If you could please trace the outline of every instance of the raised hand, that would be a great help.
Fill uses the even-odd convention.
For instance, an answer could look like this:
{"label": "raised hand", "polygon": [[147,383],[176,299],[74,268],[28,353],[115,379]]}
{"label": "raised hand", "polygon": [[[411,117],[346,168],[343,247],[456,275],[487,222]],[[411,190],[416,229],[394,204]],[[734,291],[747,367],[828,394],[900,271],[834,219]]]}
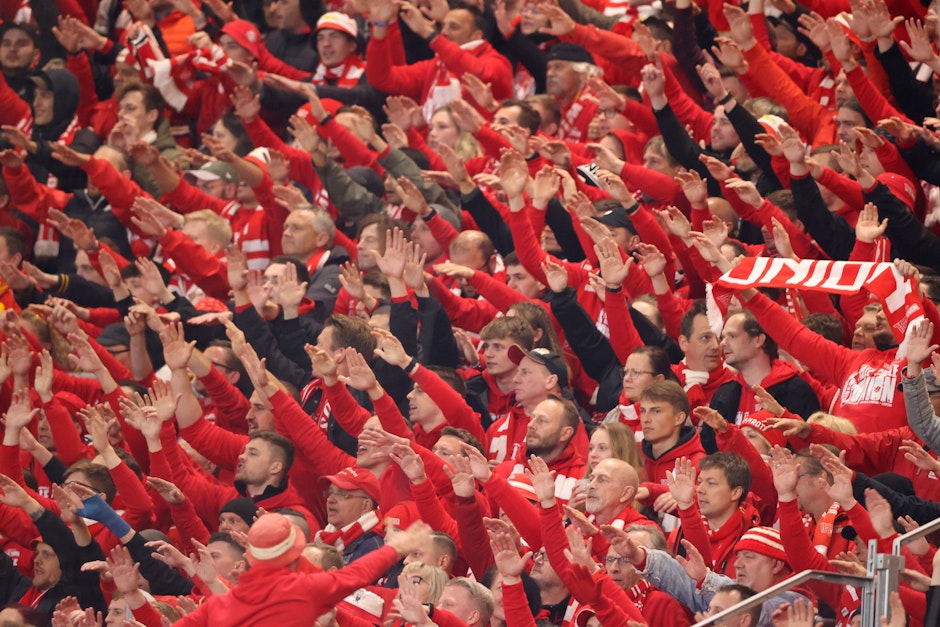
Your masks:
{"label": "raised hand", "polygon": [[416,484],[424,482],[427,478],[424,464],[420,456],[409,446],[405,445],[395,444],[389,454],[390,458],[400,467],[402,471],[412,484]]}
{"label": "raised hand", "polygon": [[161,478],[152,476],[148,476],[147,483],[151,488],[157,491],[167,504],[172,505],[182,503],[186,497],[178,487],[171,482]]}
{"label": "raised hand", "polygon": [[546,258],[541,267],[549,287],[554,293],[559,293],[565,290],[568,285],[568,273],[564,266],[557,264]]}
{"label": "raised hand", "polygon": [[681,542],[686,551],[686,556],[684,557],[677,555],[676,559],[684,569],[688,577],[697,582],[704,580],[707,575],[709,569],[702,555],[692,542],[684,539]]}
{"label": "raised hand", "polygon": [[639,254],[639,262],[649,277],[651,278],[663,275],[667,264],[665,256],[655,245],[649,244],[639,244],[637,250]]}
{"label": "raised hand", "polygon": [[345,361],[348,371],[348,375],[338,377],[340,381],[349,386],[361,391],[368,391],[379,387],[375,374],[364,357],[353,348],[344,349]]}
{"label": "raised hand", "polygon": [[633,263],[632,259],[628,258],[624,260],[622,250],[612,238],[606,237],[601,243],[594,246],[595,254],[597,255],[602,276],[607,286],[613,288],[620,287],[629,273]]}
{"label": "raised hand", "polygon": [[[385,254],[375,254],[377,264],[379,269],[390,279],[402,279],[407,258],[410,256],[413,244],[405,239],[405,234],[396,226],[392,231],[386,232]],[[413,184],[402,177],[412,188]]]}
{"label": "raised hand", "polygon": [[528,551],[524,555],[520,555],[513,538],[512,534],[505,530],[488,530],[491,548],[497,568],[504,579],[509,578],[509,583],[515,582],[521,575],[532,556],[532,552]]}
{"label": "raised hand", "polygon": [[669,206],[664,210],[657,212],[664,224],[667,231],[673,235],[683,240],[689,240],[691,231],[691,224],[687,218],[674,206]]}
{"label": "raised hand", "polygon": [[671,493],[679,508],[684,510],[690,508],[695,501],[696,483],[696,472],[693,462],[687,458],[683,457],[679,459],[677,459],[673,471],[667,471],[667,484]]}
{"label": "raised hand", "polygon": [[774,484],[780,501],[793,501],[797,495],[796,490],[800,469],[798,464],[790,451],[775,445],[771,450],[771,462],[770,466],[773,474]]}
{"label": "raised hand", "polygon": [[543,507],[551,507],[555,500],[555,494],[556,488],[553,476],[553,472],[549,470],[547,463],[541,458],[535,455],[529,457],[529,468],[525,471],[532,483],[536,496]]}
{"label": "raised hand", "polygon": [[859,214],[855,229],[856,239],[866,243],[872,243],[879,237],[883,236],[888,226],[888,219],[886,218],[879,222],[878,217],[878,208],[871,202],[865,204],[862,210]]}
{"label": "raised hand", "polygon": [[[519,199],[529,182],[528,166],[520,153],[513,149],[503,149],[501,153],[500,168],[500,181],[504,192],[510,200]],[[523,205],[511,203],[510,205],[513,210],[521,210]]]}
{"label": "raised hand", "polygon": [[381,358],[389,364],[404,368],[411,362],[412,357],[406,353],[401,342],[394,334],[387,330],[383,329],[372,329],[372,335],[377,339],[377,345],[375,351],[375,355]]}

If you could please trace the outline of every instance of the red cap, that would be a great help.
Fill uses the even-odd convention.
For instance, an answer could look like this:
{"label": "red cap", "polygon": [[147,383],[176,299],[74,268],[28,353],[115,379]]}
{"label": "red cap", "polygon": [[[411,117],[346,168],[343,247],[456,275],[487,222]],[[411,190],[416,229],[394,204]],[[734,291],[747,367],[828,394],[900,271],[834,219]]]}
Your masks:
{"label": "red cap", "polygon": [[352,490],[361,489],[371,498],[377,503],[381,500],[381,489],[377,478],[372,473],[365,469],[354,467],[347,467],[335,475],[323,476],[320,480],[321,485],[330,484],[344,490]]}
{"label": "red cap", "polygon": [[877,180],[887,186],[889,191],[910,209],[913,209],[916,201],[916,190],[913,183],[908,179],[902,175],[890,172],[885,172],[877,177]]}
{"label": "red cap", "polygon": [[257,27],[252,23],[245,20],[235,20],[225,24],[221,30],[221,32],[230,36],[242,47],[244,48],[256,59],[260,57],[261,49],[261,34]]}

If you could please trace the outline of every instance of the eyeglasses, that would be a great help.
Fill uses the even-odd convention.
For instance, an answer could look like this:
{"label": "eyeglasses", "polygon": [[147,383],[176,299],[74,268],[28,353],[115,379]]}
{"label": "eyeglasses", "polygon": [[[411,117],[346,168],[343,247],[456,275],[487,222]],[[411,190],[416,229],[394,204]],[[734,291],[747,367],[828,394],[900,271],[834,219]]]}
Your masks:
{"label": "eyeglasses", "polygon": [[602,109],[598,112],[606,119],[611,119],[615,117],[620,112],[615,109]]}
{"label": "eyeglasses", "polygon": [[639,378],[642,375],[654,375],[657,373],[650,371],[646,371],[635,369],[624,370],[624,378],[633,379]]}
{"label": "eyeglasses", "polygon": [[330,488],[332,489],[325,490],[323,494],[325,498],[335,497],[341,500],[347,500],[350,498],[359,498],[370,499],[371,497],[365,495],[361,495],[353,494],[347,491],[343,490],[338,490]]}
{"label": "eyeglasses", "polygon": [[421,576],[417,575],[413,575],[412,577],[411,575],[411,581],[412,585],[419,585],[425,582],[425,579]]}
{"label": "eyeglasses", "polygon": [[120,355],[118,354],[128,353],[130,349],[128,348],[121,350],[113,350],[109,348],[106,348],[107,352],[108,352],[113,356]]}
{"label": "eyeglasses", "polygon": [[533,561],[538,560],[540,561],[545,559],[547,556],[547,552],[544,548],[542,550],[535,552],[532,557]]}
{"label": "eyeglasses", "polygon": [[621,567],[625,567],[628,563],[628,559],[624,557],[606,557],[605,560],[607,567],[609,567],[615,564]]}

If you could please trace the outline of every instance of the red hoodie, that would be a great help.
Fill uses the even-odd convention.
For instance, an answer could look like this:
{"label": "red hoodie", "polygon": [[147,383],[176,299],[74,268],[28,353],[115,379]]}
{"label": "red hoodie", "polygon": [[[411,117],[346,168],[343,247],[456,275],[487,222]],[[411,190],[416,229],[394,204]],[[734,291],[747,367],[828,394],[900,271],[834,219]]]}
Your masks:
{"label": "red hoodie", "polygon": [[657,498],[668,490],[666,483],[666,472],[674,469],[676,460],[682,457],[687,457],[696,465],[698,460],[706,455],[701,443],[697,431],[692,427],[686,426],[681,428],[679,440],[675,446],[657,458],[653,458],[652,447],[648,441],[644,441],[641,446],[645,461],[645,466],[647,481],[640,485],[650,490],[647,499],[641,501],[644,505],[651,506]]}
{"label": "red hoodie", "polygon": [[312,620],[334,607],[344,598],[357,589],[375,581],[397,561],[397,554],[391,547],[385,546],[368,554],[337,571],[328,573],[299,573],[288,568],[257,564],[241,576],[237,585],[228,594],[212,596],[194,612],[175,624],[186,627],[218,625],[235,625],[264,627],[274,625],[281,627],[309,627]]}

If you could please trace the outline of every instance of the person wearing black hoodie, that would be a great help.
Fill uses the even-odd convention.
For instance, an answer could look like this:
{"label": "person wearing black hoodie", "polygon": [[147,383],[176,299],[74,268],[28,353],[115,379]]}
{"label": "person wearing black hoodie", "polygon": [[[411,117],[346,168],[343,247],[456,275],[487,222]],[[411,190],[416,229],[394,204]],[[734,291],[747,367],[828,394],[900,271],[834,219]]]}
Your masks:
{"label": "person wearing black hoodie", "polygon": [[83,170],[67,166],[52,157],[51,144],[58,142],[65,143],[78,152],[91,155],[100,146],[100,139],[91,129],[81,128],[76,115],[80,98],[80,87],[78,79],[67,69],[48,69],[31,77],[34,86],[32,103],[33,127],[25,147],[28,153],[26,164],[38,182],[70,192],[87,187],[87,177]]}

